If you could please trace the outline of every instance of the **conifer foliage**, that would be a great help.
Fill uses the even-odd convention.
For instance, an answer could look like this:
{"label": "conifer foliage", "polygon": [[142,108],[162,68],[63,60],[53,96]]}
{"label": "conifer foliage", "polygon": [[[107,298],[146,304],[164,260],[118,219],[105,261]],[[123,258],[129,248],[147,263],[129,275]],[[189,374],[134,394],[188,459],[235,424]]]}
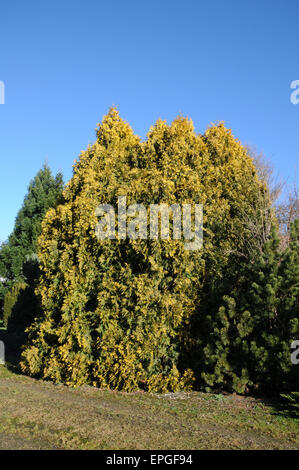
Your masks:
{"label": "conifer foliage", "polygon": [[198,373],[207,390],[215,387],[224,388],[242,393],[250,389],[262,391],[280,392],[286,390],[296,391],[299,383],[299,370],[291,361],[291,343],[299,337],[299,219],[292,224],[290,244],[283,253],[280,253],[277,226],[273,225],[271,236],[265,244],[262,252],[253,256],[249,264],[243,267],[238,280],[222,298],[215,291],[212,302],[208,303],[208,314],[201,317],[203,326],[206,330],[206,335],[198,335],[197,350],[202,360]]}
{"label": "conifer foliage", "polygon": [[[24,199],[23,204],[17,215],[13,231],[6,242],[1,246],[0,253],[0,275],[2,279],[2,294],[4,298],[4,321],[5,325],[9,325],[9,329],[16,329],[22,331],[31,323],[37,311],[37,300],[34,292],[38,279],[39,272],[38,265],[39,261],[36,253],[37,249],[37,239],[41,232],[41,222],[47,210],[61,202],[61,197],[63,185],[62,173],[58,173],[56,177],[53,176],[49,167],[46,163],[30,183],[27,193]],[[12,321],[8,321],[14,311]]]}
{"label": "conifer foliage", "polygon": [[[28,343],[23,352],[21,365],[24,372],[34,376],[72,385],[88,384],[126,390],[146,389],[152,391],[178,390],[191,388],[198,373],[194,364],[202,356],[203,344],[198,346],[191,330],[200,314],[201,302],[206,294],[209,280],[214,278],[216,285],[230,269],[235,270],[239,260],[237,253],[246,251],[251,234],[244,222],[243,215],[254,216],[261,188],[252,160],[242,146],[222,123],[209,128],[204,135],[195,134],[191,120],[179,117],[170,126],[160,120],[151,128],[144,143],[134,134],[129,125],[121,119],[116,109],[111,109],[97,129],[97,141],[83,152],[74,166],[73,176],[63,192],[63,202],[46,213],[38,243],[41,274],[37,291],[41,299],[41,310],[30,330]],[[118,196],[127,196],[127,205],[139,203],[149,208],[150,204],[204,204],[204,244],[201,250],[185,250],[183,239],[132,239],[119,237],[117,219],[115,240],[98,240],[95,231],[97,223],[96,209],[99,204],[110,204],[116,208]],[[199,334],[205,335],[205,331],[196,322]],[[200,353],[192,360],[195,345]],[[225,316],[222,308],[219,319],[225,322]],[[235,306],[229,301],[231,312]]]}
{"label": "conifer foliage", "polygon": [[299,382],[299,369],[290,362],[290,346],[293,340],[299,339],[299,218],[292,223],[290,243],[282,254],[279,249],[279,240],[276,227],[273,229],[271,238],[265,247],[263,257],[258,260],[256,268],[256,281],[252,283],[251,295],[249,299],[255,320],[254,338],[251,343],[252,365],[252,375],[256,384],[266,389],[278,390],[297,390]]}
{"label": "conifer foliage", "polygon": [[39,171],[30,184],[22,206],[17,215],[15,222],[14,229],[6,243],[1,248],[0,258],[1,264],[1,276],[9,280],[24,280],[24,275],[22,269],[23,265],[26,260],[26,257],[36,253],[36,247],[37,239],[41,231],[41,222],[46,212],[50,207],[54,207],[58,202],[63,188],[63,182],[61,172],[54,178],[48,165],[44,164],[43,168]]}

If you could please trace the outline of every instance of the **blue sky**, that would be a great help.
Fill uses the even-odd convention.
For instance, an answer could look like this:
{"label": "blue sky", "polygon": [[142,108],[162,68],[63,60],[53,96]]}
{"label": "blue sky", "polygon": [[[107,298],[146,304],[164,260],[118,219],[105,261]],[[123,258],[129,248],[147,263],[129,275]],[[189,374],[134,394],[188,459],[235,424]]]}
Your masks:
{"label": "blue sky", "polygon": [[0,106],[0,187],[1,211],[0,240],[4,241],[12,230],[16,214],[21,205],[29,183],[46,159],[54,172],[61,170],[66,181],[71,177],[73,161],[86,146],[95,140],[95,128],[111,105],[117,105],[121,116],[130,123],[136,133],[144,138],[150,126],[159,118],[171,121],[180,113],[193,119],[197,132],[203,132],[210,123],[222,120],[244,144],[250,144],[270,158],[280,176],[292,183],[298,162],[299,105],[290,103],[291,81],[299,79],[299,0],[216,0],[212,2],[200,0],[164,0],[156,1],[48,0],[40,1],[2,0],[0,4],[0,80],[5,83],[5,104]]}

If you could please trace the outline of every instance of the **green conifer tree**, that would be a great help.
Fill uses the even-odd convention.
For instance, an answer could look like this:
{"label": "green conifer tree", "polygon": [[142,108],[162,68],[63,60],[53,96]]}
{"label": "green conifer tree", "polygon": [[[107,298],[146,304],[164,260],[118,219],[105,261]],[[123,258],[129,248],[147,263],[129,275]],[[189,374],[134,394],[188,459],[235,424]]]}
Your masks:
{"label": "green conifer tree", "polygon": [[[22,311],[19,312],[16,303],[14,303],[16,309],[11,327],[16,328],[20,327],[22,329],[25,324],[28,326],[36,312],[36,300],[34,290],[37,281],[38,273],[37,239],[41,232],[41,222],[48,209],[55,206],[61,199],[63,184],[62,173],[58,173],[56,177],[53,176],[49,167],[46,163],[30,183],[23,204],[16,217],[14,228],[6,243],[2,244],[0,251],[0,275],[4,281],[2,284],[3,298],[13,287],[15,283],[27,283],[26,296],[26,303],[22,305],[21,298],[19,304]],[[7,323],[11,312],[7,306],[12,304],[10,300],[6,302],[5,322]],[[15,295],[8,295],[9,299]],[[29,307],[26,311],[25,305]],[[14,288],[13,292],[17,292]],[[27,320],[24,324],[26,316]]]}
{"label": "green conifer tree", "polygon": [[299,337],[299,322],[298,299],[299,282],[298,243],[298,221],[294,221],[290,244],[284,252],[280,252],[280,245],[276,225],[272,227],[271,236],[264,246],[263,252],[251,260],[249,266],[245,266],[237,284],[226,291],[231,294],[223,296],[221,306],[217,307],[218,292],[209,304],[210,308],[205,320],[205,336],[201,335],[198,343],[201,351],[201,376],[205,388],[218,387],[241,392],[251,389],[276,392],[287,390],[296,390],[299,383],[298,369],[291,362],[291,342]]}

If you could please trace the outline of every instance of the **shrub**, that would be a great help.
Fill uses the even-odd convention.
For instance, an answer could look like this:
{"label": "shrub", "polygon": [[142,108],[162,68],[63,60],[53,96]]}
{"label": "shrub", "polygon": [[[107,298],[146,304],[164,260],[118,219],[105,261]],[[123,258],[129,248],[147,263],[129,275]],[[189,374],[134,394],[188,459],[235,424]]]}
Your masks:
{"label": "shrub", "polygon": [[[246,253],[248,240],[251,234],[243,219],[244,212],[248,216],[254,214],[261,186],[251,159],[244,148],[222,124],[209,128],[203,136],[196,134],[190,120],[179,117],[169,126],[160,120],[150,129],[146,141],[142,142],[119,116],[116,110],[112,108],[97,130],[97,141],[84,152],[74,166],[73,176],[63,194],[63,203],[47,212],[42,224],[42,231],[38,244],[41,274],[38,292],[41,298],[41,312],[29,330],[29,340],[22,356],[22,370],[29,374],[72,385],[88,384],[126,390],[135,390],[141,387],[151,391],[187,389],[192,386],[200,352],[193,354],[195,341],[192,326],[197,323],[197,331],[205,335],[196,319],[202,318],[201,304],[211,278],[219,282],[227,272],[236,270],[241,261],[238,252]],[[117,235],[115,240],[97,240],[95,230],[97,224],[96,209],[101,202],[116,206],[118,196],[127,196],[127,204],[142,203],[148,210],[150,204],[204,204],[204,246],[202,250],[190,251],[184,249],[184,240],[121,239]]]}
{"label": "shrub", "polygon": [[18,301],[20,294],[26,289],[27,285],[26,283],[22,282],[17,282],[19,283],[15,283],[5,295],[4,299],[3,316],[3,322],[5,327],[9,326],[8,325],[9,319],[12,313],[14,307]]}

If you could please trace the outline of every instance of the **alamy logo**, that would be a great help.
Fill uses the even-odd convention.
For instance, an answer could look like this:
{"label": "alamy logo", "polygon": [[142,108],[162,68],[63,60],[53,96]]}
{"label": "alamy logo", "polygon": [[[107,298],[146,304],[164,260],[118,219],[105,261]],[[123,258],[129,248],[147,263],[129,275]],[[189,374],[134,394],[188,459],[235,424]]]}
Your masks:
{"label": "alamy logo", "polygon": [[297,104],[299,103],[299,80],[296,80],[292,81],[290,86],[292,90],[293,88],[294,90],[291,94],[290,99],[291,103],[296,105]]}
{"label": "alamy logo", "polygon": [[[170,206],[166,204],[150,204],[149,210],[142,204],[132,204],[127,207],[126,202],[126,196],[118,196],[117,219],[117,239],[123,239],[128,238],[133,240],[149,238],[155,240],[159,239],[159,219],[160,221],[160,236],[162,240],[168,240],[170,237],[170,222],[172,214],[172,238],[178,240],[183,237],[185,241],[184,246],[185,250],[197,250],[202,248],[203,240],[203,208],[202,204],[183,204],[182,207],[178,204],[173,204]],[[116,213],[114,207],[109,204],[100,204],[96,210],[96,216],[100,218],[95,228],[96,236],[98,240],[111,239],[116,239]],[[192,231],[192,211],[194,214],[194,228]]]}
{"label": "alamy logo", "polygon": [[299,363],[299,340],[294,340],[291,345],[291,349],[294,349],[293,353],[291,355],[291,363],[294,365],[298,365]]}
{"label": "alamy logo", "polygon": [[5,363],[5,346],[3,341],[0,341],[0,365],[4,365]]}
{"label": "alamy logo", "polygon": [[5,104],[5,87],[4,82],[0,80],[0,104]]}

